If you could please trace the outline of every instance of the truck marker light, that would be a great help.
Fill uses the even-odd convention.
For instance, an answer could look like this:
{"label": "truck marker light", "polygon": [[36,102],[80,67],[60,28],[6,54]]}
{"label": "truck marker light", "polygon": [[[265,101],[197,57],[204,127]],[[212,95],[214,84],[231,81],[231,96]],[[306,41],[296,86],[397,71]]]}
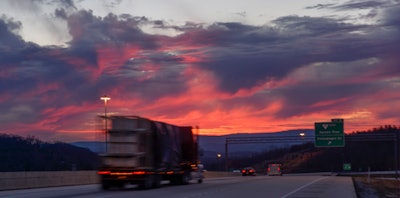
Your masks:
{"label": "truck marker light", "polygon": [[142,175],[147,173],[144,171],[134,171],[136,172],[132,172],[131,174],[136,175]]}
{"label": "truck marker light", "polygon": [[112,172],[114,173],[110,173],[110,175],[132,175],[132,173],[126,172]]}
{"label": "truck marker light", "polygon": [[109,171],[98,171],[97,174],[102,175],[106,175],[112,173]]}

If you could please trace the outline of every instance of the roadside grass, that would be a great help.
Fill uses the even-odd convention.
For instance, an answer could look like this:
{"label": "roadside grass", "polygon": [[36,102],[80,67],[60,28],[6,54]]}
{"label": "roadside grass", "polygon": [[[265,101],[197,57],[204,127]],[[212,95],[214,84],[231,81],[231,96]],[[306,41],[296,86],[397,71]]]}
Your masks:
{"label": "roadside grass", "polygon": [[394,197],[400,197],[400,180],[398,179],[393,178],[373,177],[368,178],[367,176],[354,176],[353,179],[354,184],[357,195],[358,198],[364,198],[385,197],[389,198]]}

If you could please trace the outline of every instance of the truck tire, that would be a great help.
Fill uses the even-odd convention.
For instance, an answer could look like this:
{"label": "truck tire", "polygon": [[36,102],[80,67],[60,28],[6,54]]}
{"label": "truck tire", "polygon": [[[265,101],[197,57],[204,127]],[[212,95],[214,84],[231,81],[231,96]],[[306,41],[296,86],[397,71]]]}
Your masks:
{"label": "truck tire", "polygon": [[125,187],[125,183],[123,182],[118,182],[114,185],[120,189],[123,189]]}
{"label": "truck tire", "polygon": [[186,185],[184,184],[189,184],[189,182],[191,179],[191,175],[189,171],[185,171],[184,174],[181,175],[181,179],[180,184]]}
{"label": "truck tire", "polygon": [[170,182],[173,186],[174,185],[178,185],[180,181],[179,175],[173,175],[172,177],[171,175]]}
{"label": "truck tire", "polygon": [[149,175],[145,177],[143,181],[140,182],[138,187],[140,188],[138,189],[150,189],[152,186],[153,188],[154,178],[152,175]]}
{"label": "truck tire", "polygon": [[111,186],[109,182],[102,182],[101,187],[102,190],[109,190]]}
{"label": "truck tire", "polygon": [[153,181],[153,188],[160,188],[161,186],[162,179],[161,175],[155,175]]}

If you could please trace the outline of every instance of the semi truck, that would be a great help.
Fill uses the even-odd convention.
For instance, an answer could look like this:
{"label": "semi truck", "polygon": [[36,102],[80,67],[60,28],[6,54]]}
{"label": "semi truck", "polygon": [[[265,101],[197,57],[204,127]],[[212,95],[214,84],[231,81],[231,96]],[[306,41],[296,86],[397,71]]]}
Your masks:
{"label": "semi truck", "polygon": [[106,129],[106,149],[105,153],[101,154],[102,164],[97,172],[100,177],[102,189],[106,190],[113,187],[123,188],[125,184],[134,184],[143,189],[154,188],[160,187],[162,181],[167,180],[174,184],[188,184],[191,179],[197,179],[198,184],[203,181],[203,176],[201,173],[202,166],[199,162],[198,155],[198,136],[193,133],[191,126],[178,126],[137,116],[110,116],[104,117],[110,124],[108,129]]}

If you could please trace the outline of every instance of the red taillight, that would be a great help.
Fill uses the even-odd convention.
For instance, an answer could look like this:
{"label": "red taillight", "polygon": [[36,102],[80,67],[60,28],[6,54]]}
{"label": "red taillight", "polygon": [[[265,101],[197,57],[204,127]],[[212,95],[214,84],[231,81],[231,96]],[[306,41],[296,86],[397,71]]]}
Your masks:
{"label": "red taillight", "polygon": [[278,167],[277,170],[280,171],[280,167]]}
{"label": "red taillight", "polygon": [[254,172],[254,170],[249,170],[249,172]]}
{"label": "red taillight", "polygon": [[144,171],[134,171],[136,172],[132,172],[132,174],[137,175],[141,175],[147,173]]}
{"label": "red taillight", "polygon": [[139,175],[146,174],[146,172],[145,171],[141,171],[125,172],[119,172],[103,171],[98,171],[97,174],[102,175],[115,175],[119,176],[123,175],[121,176],[132,175]]}
{"label": "red taillight", "polygon": [[109,171],[98,171],[97,174],[102,175],[106,175],[112,173]]}
{"label": "red taillight", "polygon": [[270,168],[266,169],[269,171],[267,172],[270,172]]}
{"label": "red taillight", "polygon": [[245,173],[247,171],[243,170],[242,169],[242,173]]}

